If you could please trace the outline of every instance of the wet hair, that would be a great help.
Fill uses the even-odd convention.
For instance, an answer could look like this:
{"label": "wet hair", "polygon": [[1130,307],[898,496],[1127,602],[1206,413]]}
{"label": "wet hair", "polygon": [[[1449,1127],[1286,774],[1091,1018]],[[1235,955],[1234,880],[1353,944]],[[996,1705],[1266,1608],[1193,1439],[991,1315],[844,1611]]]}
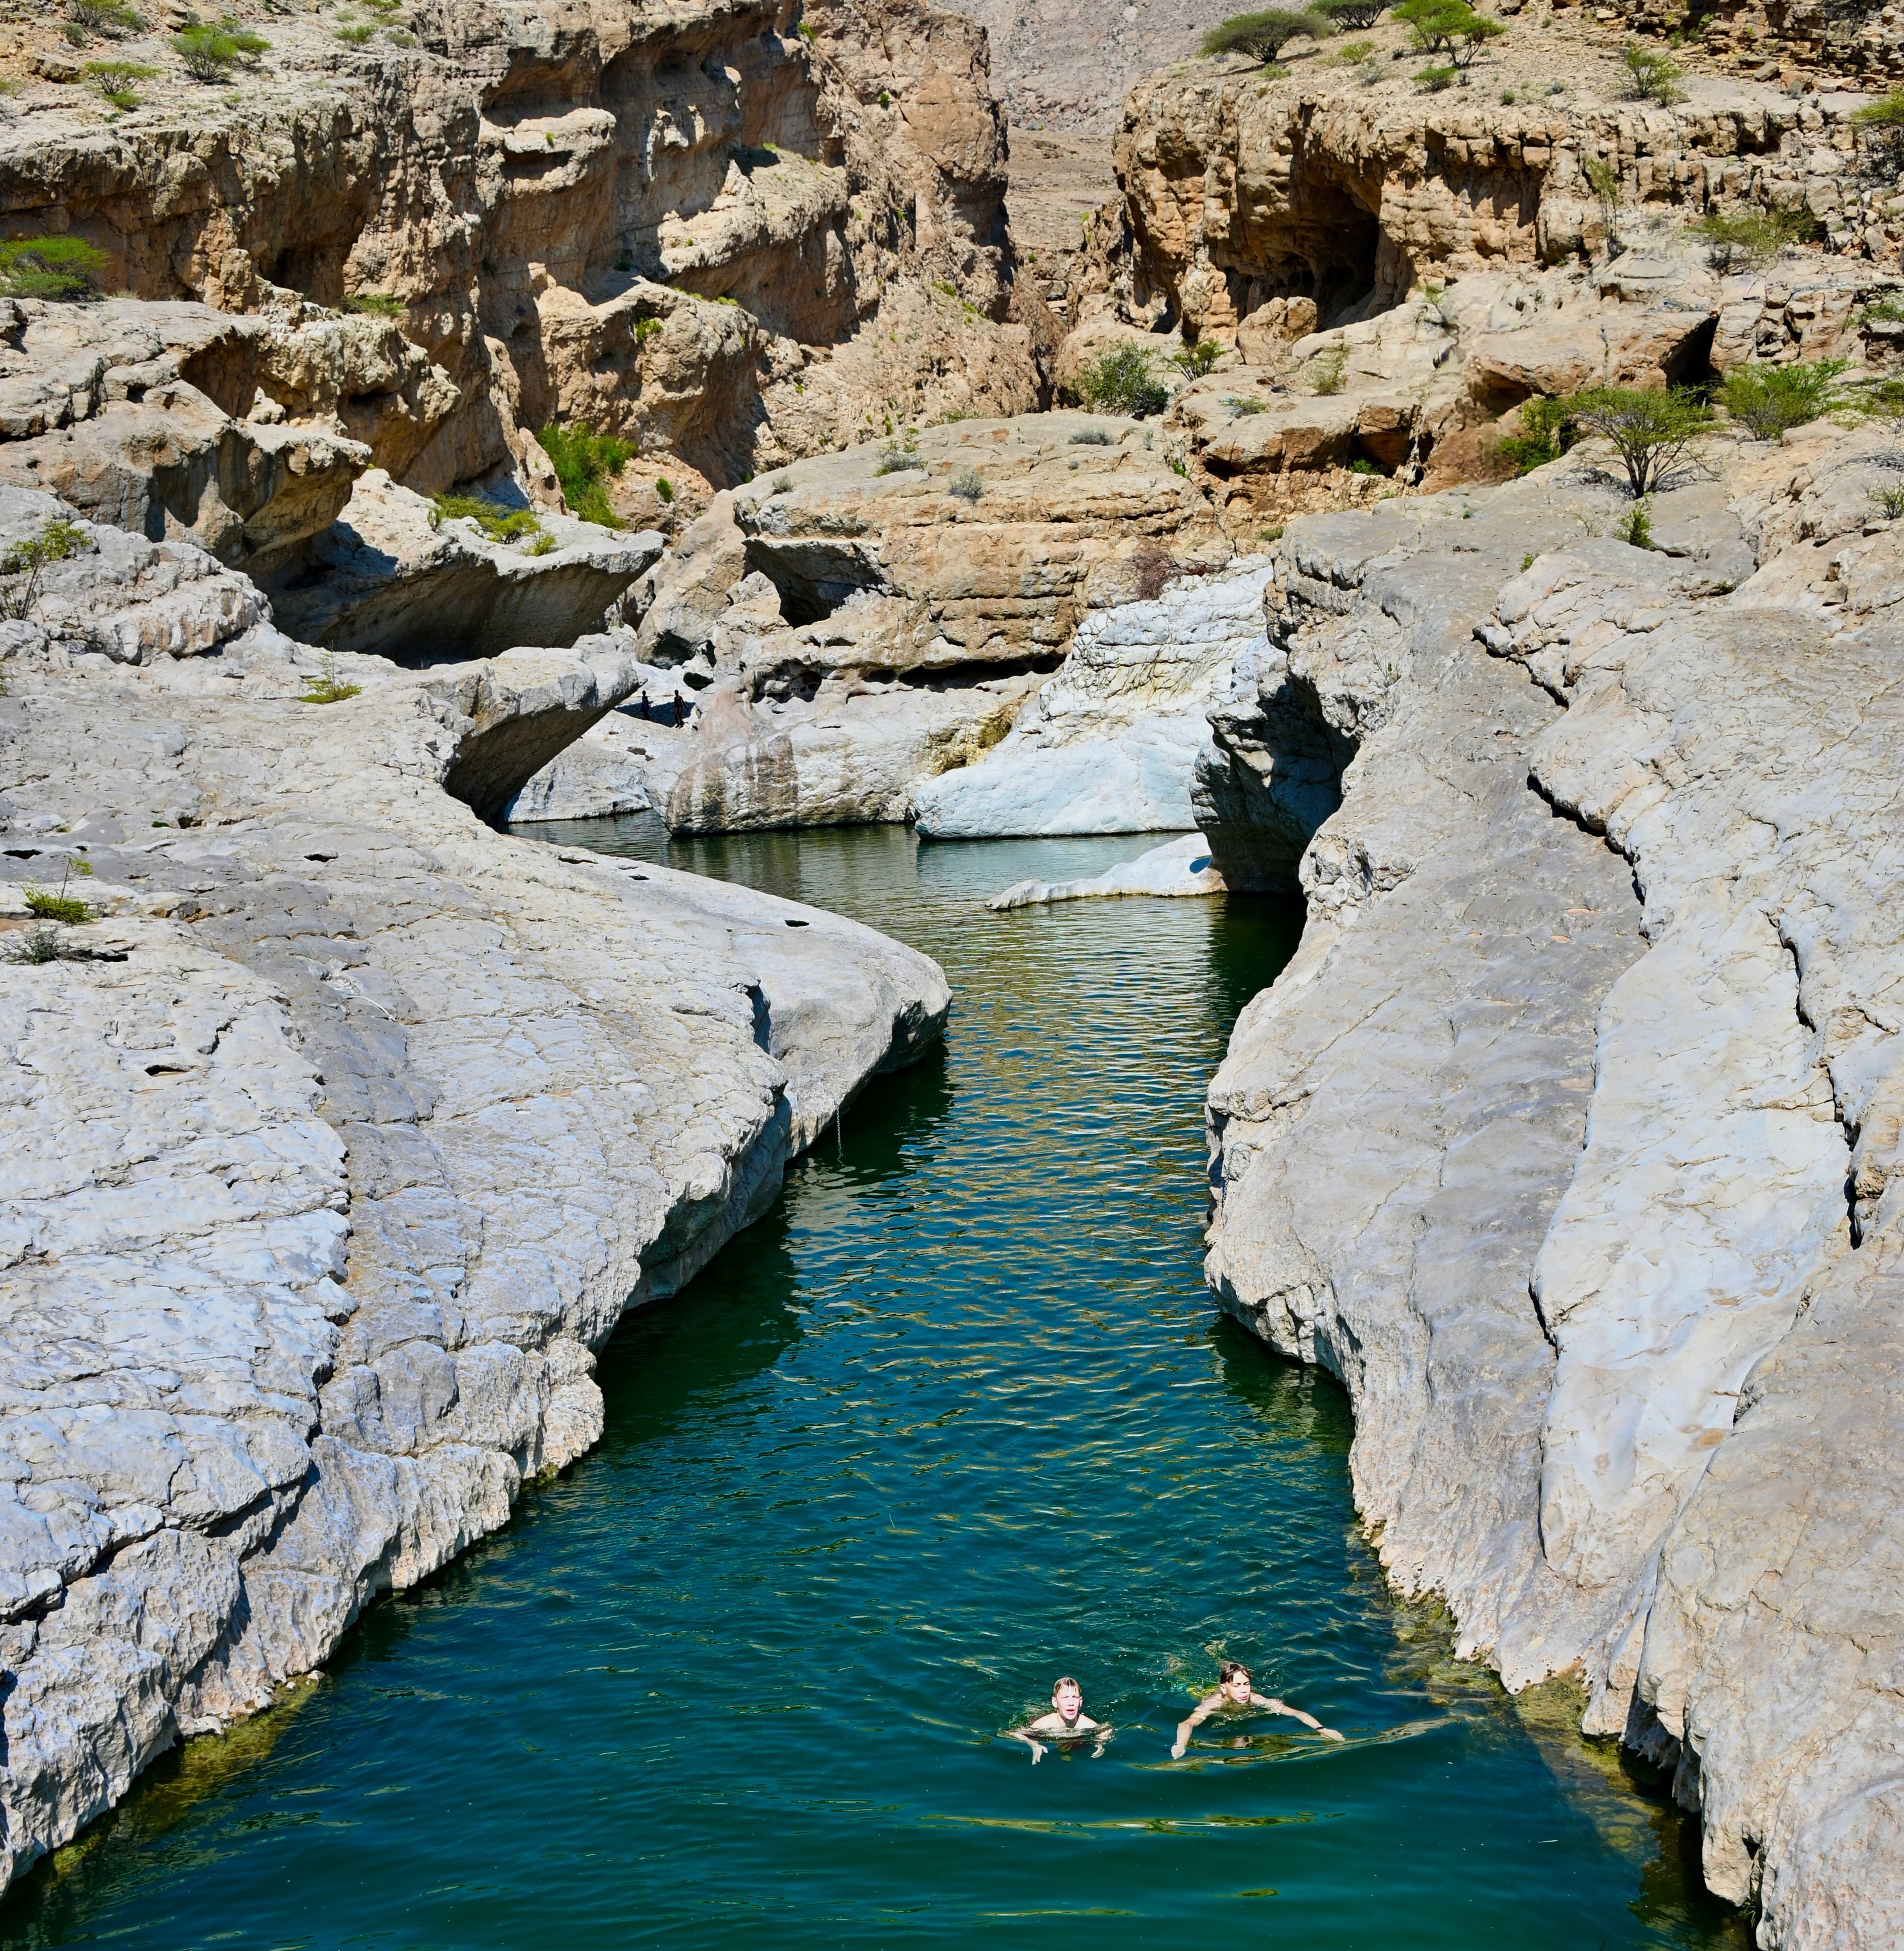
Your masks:
{"label": "wet hair", "polygon": [[1225,1661],[1220,1665],[1219,1674],[1220,1685],[1226,1684],[1235,1676],[1240,1675],[1247,1680],[1251,1678],[1249,1669],[1240,1662]]}
{"label": "wet hair", "polygon": [[1054,1682],[1052,1691],[1054,1697],[1059,1689],[1068,1686],[1077,1688],[1081,1695],[1082,1691],[1081,1683],[1071,1676],[1061,1676]]}

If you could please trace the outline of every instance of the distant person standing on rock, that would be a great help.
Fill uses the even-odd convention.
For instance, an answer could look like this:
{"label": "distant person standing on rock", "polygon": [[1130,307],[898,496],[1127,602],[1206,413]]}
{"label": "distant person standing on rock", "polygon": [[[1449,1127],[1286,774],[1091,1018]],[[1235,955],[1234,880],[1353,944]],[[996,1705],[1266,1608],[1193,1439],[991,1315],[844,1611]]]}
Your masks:
{"label": "distant person standing on rock", "polygon": [[1075,1678],[1061,1676],[1055,1684],[1052,1697],[1053,1712],[1040,1717],[1023,1728],[1010,1730],[1008,1737],[1030,1747],[1034,1766],[1046,1753],[1044,1740],[1068,1740],[1081,1737],[1095,1736],[1092,1758],[1101,1756],[1113,1731],[1083,1714],[1080,1683]]}
{"label": "distant person standing on rock", "polygon": [[1218,1690],[1204,1697],[1177,1728],[1171,1753],[1173,1759],[1182,1759],[1193,1730],[1215,1712],[1254,1709],[1295,1718],[1329,1740],[1342,1741],[1345,1738],[1339,1732],[1326,1727],[1312,1716],[1276,1699],[1254,1693],[1248,1670],[1239,1662],[1225,1661],[1220,1668]]}

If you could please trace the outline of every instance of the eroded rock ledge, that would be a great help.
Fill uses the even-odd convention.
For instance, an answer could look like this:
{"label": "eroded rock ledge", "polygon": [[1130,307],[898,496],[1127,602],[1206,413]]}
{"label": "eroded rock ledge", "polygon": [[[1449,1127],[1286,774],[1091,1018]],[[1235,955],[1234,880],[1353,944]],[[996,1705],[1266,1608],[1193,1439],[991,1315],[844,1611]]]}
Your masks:
{"label": "eroded rock ledge", "polygon": [[1866,490],[1896,479],[1882,439],[1823,423],[1775,445],[1720,443],[1656,501],[1656,550],[1600,538],[1619,502],[1584,455],[1509,485],[1297,522],[1282,545],[1268,649],[1239,673],[1204,773],[1205,830],[1232,885],[1298,872],[1311,918],[1297,959],[1244,1013],[1210,1096],[1214,1206],[1208,1275],[1221,1302],[1278,1347],[1338,1373],[1355,1401],[1355,1494],[1399,1586],[1446,1595],[1466,1654],[1488,1658],[1512,1687],[1575,1670],[1589,1688],[1586,1724],[1672,1768],[1680,1801],[1701,1813],[1708,1882],[1761,1912],[1760,1942],[1790,1948],[1890,1945],[1904,1931],[1898,1692],[1898,1150],[1904,1087],[1896,1006],[1903,857],[1893,829],[1904,751],[1895,676],[1904,586],[1904,527],[1874,517]]}
{"label": "eroded rock ledge", "polygon": [[[78,890],[101,917],[56,932],[63,960],[0,960],[0,1123],[11,1166],[0,1212],[0,1661],[8,1670],[0,1878],[9,1878],[109,1806],[161,1749],[256,1709],[326,1655],[374,1594],[415,1582],[506,1518],[521,1483],[581,1455],[602,1427],[592,1354],[626,1306],[675,1291],[773,1197],[784,1164],[874,1073],[912,1060],[940,1034],[949,999],[936,965],[857,924],[730,885],[498,836],[450,794],[503,796],[629,690],[635,666],[606,640],[417,673],[347,655],[329,673],[362,688],[340,703],[300,703],[320,660],[273,629],[254,588],[194,548],[83,525],[86,551],[51,571],[40,622],[8,623],[0,948],[28,941],[25,884]],[[0,489],[0,545],[36,529],[58,504]]]}

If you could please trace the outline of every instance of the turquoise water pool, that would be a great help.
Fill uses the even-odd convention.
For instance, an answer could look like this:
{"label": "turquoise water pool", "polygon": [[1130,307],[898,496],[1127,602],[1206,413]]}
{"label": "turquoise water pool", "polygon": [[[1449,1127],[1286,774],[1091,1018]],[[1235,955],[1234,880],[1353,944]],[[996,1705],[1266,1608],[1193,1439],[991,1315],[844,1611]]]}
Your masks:
{"label": "turquoise water pool", "polygon": [[[596,1452],[523,1499],[514,1523],[420,1590],[375,1607],[299,1703],[163,1761],[119,1811],[33,1876],[0,1912],[0,1943],[424,1947],[1167,1947],[1744,1946],[1740,1924],[1698,1894],[1679,1819],[1569,1733],[1561,1694],[1511,1703],[1485,1675],[1454,1664],[1435,1609],[1394,1601],[1354,1525],[1345,1464],[1351,1424],[1333,1384],[1279,1362],[1214,1312],[1199,1278],[1203,1089],[1236,1011],[1292,951],[1300,917],[1276,901],[1112,901],[990,916],[983,898],[1013,879],[1092,872],[1143,843],[1055,841],[931,846],[893,829],[763,836],[675,846],[634,821],[559,829],[562,839],[667,859],[855,914],[939,957],[956,993],[944,1057],[874,1085],[789,1178],[780,1204],[675,1302],[628,1320],[601,1359],[609,1426]],[[1170,1730],[1227,1655],[1350,1737],[1327,1749],[1286,1720],[1213,1725],[1173,1765]],[[1043,1706],[1061,1671],[1117,1732],[1102,1759],[1055,1753],[1038,1765],[999,1732]]]}

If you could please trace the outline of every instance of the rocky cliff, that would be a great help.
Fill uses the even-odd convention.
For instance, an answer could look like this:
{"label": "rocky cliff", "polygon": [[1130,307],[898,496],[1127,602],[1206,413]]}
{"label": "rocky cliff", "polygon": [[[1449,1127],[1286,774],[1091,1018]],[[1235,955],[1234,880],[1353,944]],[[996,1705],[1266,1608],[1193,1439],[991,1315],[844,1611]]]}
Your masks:
{"label": "rocky cliff", "polygon": [[1587,1683],[1586,1725],[1662,1762],[1703,1823],[1707,1881],[1761,1912],[1760,1941],[1785,1947],[1887,1944],[1904,1925],[1895,1771],[1897,1502],[1890,1478],[1899,1049],[1890,1009],[1900,860],[1885,823],[1904,766],[1892,680],[1904,590],[1904,532],[1871,499],[1897,479],[1894,445],[1827,422],[1777,445],[1717,441],[1655,498],[1652,548],[1606,538],[1620,500],[1589,450],[1507,485],[1297,522],[1281,545],[1270,641],[1218,710],[1201,791],[1214,854],[1236,878],[1297,869],[1310,916],[1298,959],[1244,1013],[1210,1095],[1214,1206],[1208,1274],[1221,1301],[1276,1346],[1338,1374],[1355,1401],[1357,1498],[1396,1582],[1448,1600],[1466,1654],[1488,1659],[1513,1687],[1575,1670]]}
{"label": "rocky cliff", "polygon": [[[984,38],[964,21],[890,0],[840,5],[698,4],[656,8],[468,5],[392,8],[362,29],[297,8],[266,21],[270,44],[236,92],[187,80],[162,37],[120,39],[89,51],[167,71],[139,107],[118,114],[79,83],[80,60],[48,24],[18,39],[14,63],[36,77],[0,131],[0,203],[12,233],[76,236],[105,252],[108,286],[143,300],[189,299],[267,320],[226,410],[242,419],[334,421],[403,483],[429,492],[511,469],[553,485],[529,432],[555,420],[588,419],[717,487],[780,457],[838,445],[891,411],[1035,404],[1038,385],[1029,328],[1004,323],[1009,303],[1002,124],[986,89]],[[628,484],[653,493],[653,467]]]}
{"label": "rocky cliff", "polygon": [[[520,1484],[584,1451],[602,1426],[592,1354],[626,1306],[675,1291],[774,1197],[784,1165],[874,1072],[911,1060],[939,1034],[949,996],[935,965],[855,924],[731,886],[502,838],[477,819],[629,691],[636,666],[606,639],[411,674],[372,657],[325,659],[276,631],[254,586],[188,542],[146,542],[34,493],[0,489],[0,548],[70,523],[28,617],[6,622],[0,877],[0,1114],[9,1166],[0,1194],[0,1658],[7,1669],[0,1877],[8,1878],[114,1801],[153,1754],[260,1707],[329,1654],[363,1603],[423,1577],[506,1519]],[[89,919],[33,919],[62,889]]]}

